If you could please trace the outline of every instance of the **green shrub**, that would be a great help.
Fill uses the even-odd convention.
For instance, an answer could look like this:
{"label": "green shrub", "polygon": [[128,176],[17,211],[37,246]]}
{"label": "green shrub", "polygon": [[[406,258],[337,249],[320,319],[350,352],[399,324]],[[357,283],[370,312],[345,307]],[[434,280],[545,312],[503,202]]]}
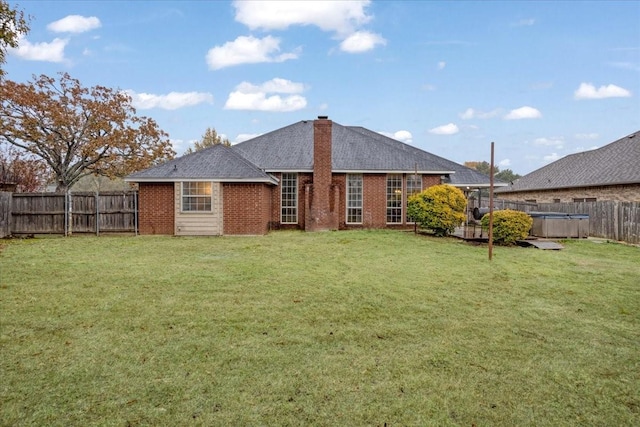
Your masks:
{"label": "green shrub", "polygon": [[409,197],[407,211],[410,218],[424,228],[430,229],[434,231],[436,235],[444,236],[453,232],[456,226],[461,225],[465,220],[466,199],[462,191],[457,188],[450,185],[443,184],[430,187],[422,192]]}
{"label": "green shrub", "polygon": [[[507,209],[505,210],[498,210],[493,212],[493,241],[499,244],[508,245],[514,244],[518,240],[526,239],[534,221],[529,215],[524,212]],[[489,227],[489,214],[485,214],[481,220],[483,229]]]}

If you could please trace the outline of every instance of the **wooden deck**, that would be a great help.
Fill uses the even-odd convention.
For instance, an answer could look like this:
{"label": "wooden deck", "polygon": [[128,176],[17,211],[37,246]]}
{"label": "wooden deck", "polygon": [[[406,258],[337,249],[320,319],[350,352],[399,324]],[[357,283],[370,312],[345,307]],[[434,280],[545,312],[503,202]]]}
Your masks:
{"label": "wooden deck", "polygon": [[[484,243],[488,243],[488,231],[481,228],[481,226],[473,224],[466,224],[457,228],[452,235],[454,237],[460,238],[466,241]],[[525,247],[532,246],[539,249],[548,250],[559,250],[565,248],[555,241],[533,237],[525,240],[521,240],[517,241],[517,245]]]}
{"label": "wooden deck", "polygon": [[460,238],[469,241],[488,242],[488,232],[482,229],[481,225],[469,224],[465,224],[462,226],[456,228],[452,235],[452,236]]}

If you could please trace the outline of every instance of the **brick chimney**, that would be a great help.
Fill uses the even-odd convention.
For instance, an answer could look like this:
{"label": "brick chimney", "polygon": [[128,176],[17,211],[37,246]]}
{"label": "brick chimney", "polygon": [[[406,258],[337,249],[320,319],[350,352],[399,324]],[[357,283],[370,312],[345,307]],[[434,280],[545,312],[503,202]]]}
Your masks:
{"label": "brick chimney", "polygon": [[313,128],[314,141],[313,148],[313,183],[309,189],[311,193],[310,202],[307,193],[307,201],[311,203],[307,210],[306,208],[307,216],[305,223],[305,229],[308,231],[317,231],[337,229],[338,225],[336,212],[332,210],[332,204],[335,211],[335,203],[331,203],[333,198],[337,196],[336,189],[332,187],[332,121],[326,116],[318,116],[318,119],[314,121]]}

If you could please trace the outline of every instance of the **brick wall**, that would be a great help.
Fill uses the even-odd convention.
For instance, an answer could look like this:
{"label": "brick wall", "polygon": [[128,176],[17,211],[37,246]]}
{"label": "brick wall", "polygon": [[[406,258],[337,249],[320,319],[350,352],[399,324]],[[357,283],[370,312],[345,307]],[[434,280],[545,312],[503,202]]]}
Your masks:
{"label": "brick wall", "polygon": [[[223,183],[223,235],[263,235],[271,228],[282,228],[305,229],[305,186],[313,182],[312,173],[299,173],[298,178],[298,225],[280,225],[280,188],[264,184],[232,183]],[[353,228],[386,228],[386,174],[363,174],[363,225],[346,225],[346,174],[333,174],[327,192],[326,209],[336,213],[338,228],[342,229]],[[139,234],[162,234],[173,235],[175,230],[174,183],[140,183],[139,210]],[[425,176],[423,178],[423,189],[439,183],[439,176]]]}
{"label": "brick wall", "polygon": [[[363,174],[363,224],[346,224],[346,174],[334,174],[332,184],[338,194],[338,206],[339,229],[371,228],[399,228],[406,227],[407,224],[390,225],[386,223],[386,184],[387,174]],[[422,183],[423,189],[440,184],[440,175],[422,175]],[[406,173],[403,177],[403,188],[406,188]]]}
{"label": "brick wall", "polygon": [[314,121],[313,132],[314,136],[313,151],[314,166],[312,187],[309,188],[311,198],[309,206],[309,211],[306,212],[305,221],[305,230],[310,231],[337,229],[338,225],[337,213],[331,210],[332,190],[331,186],[332,180],[332,121],[324,118]]}
{"label": "brick wall", "polygon": [[534,200],[538,203],[552,203],[559,199],[559,203],[570,202],[577,198],[583,199],[590,198],[594,198],[598,201],[615,201],[636,202],[640,201],[640,184],[634,184],[630,185],[623,185],[577,188],[537,191],[521,192],[496,193],[497,198],[522,201],[527,200]]}
{"label": "brick wall", "polygon": [[[271,193],[271,207],[270,220],[273,228],[282,229],[304,229],[306,212],[305,207],[305,186],[313,181],[311,173],[298,173],[298,224],[280,224],[281,218],[281,189],[279,186],[272,189]],[[273,175],[280,181],[282,177],[282,173],[275,173]]]}
{"label": "brick wall", "polygon": [[174,235],[175,212],[174,207],[174,183],[139,183],[139,233],[145,235],[153,234]]}
{"label": "brick wall", "polygon": [[432,186],[441,184],[441,179],[440,175],[422,175],[422,189],[424,190]]}
{"label": "brick wall", "polygon": [[384,228],[386,225],[386,174],[363,174],[363,227],[370,228]]}
{"label": "brick wall", "polygon": [[272,206],[273,202],[272,192],[278,192],[280,188],[260,183],[224,183],[223,188],[223,225],[224,229],[223,234],[228,235],[259,235],[266,234],[269,229],[269,224],[273,211]]}

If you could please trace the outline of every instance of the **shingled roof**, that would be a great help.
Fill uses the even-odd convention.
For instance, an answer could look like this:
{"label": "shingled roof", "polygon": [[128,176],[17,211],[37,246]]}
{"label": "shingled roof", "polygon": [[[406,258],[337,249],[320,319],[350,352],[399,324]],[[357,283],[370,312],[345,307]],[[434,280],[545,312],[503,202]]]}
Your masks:
{"label": "shingled roof", "polygon": [[[337,172],[412,172],[417,168],[420,173],[450,174],[455,172],[452,168],[443,164],[438,156],[434,155],[370,131],[366,132],[356,130],[361,128],[346,127],[332,121],[332,171]],[[269,172],[284,171],[311,172],[313,168],[313,121],[304,120],[235,145],[232,148],[257,166]],[[391,144],[384,139],[396,142]]]}
{"label": "shingled roof", "polygon": [[633,184],[640,184],[640,130],[600,148],[566,156],[552,163],[530,173],[521,178],[508,187],[499,189],[498,192],[516,192],[568,188]]}
{"label": "shingled roof", "polygon": [[[218,145],[169,161],[158,166],[129,175],[125,181],[142,182],[209,179],[220,181],[245,181],[278,183],[270,172],[313,172],[314,120],[304,120],[229,147]],[[474,188],[489,186],[489,177],[472,169],[362,127],[344,126],[332,121],[332,171],[339,173],[416,173],[447,175],[451,184],[461,187],[467,186]],[[496,186],[505,185],[497,182]]]}
{"label": "shingled roof", "polygon": [[152,182],[212,179],[218,181],[234,181],[264,182],[276,184],[277,180],[245,159],[233,150],[225,145],[219,144],[172,160],[151,168],[129,175],[125,181],[140,182]]}
{"label": "shingled roof", "polygon": [[[449,183],[455,186],[462,187],[468,186],[472,188],[483,187],[488,187],[490,183],[490,177],[475,170],[441,157],[424,151],[412,146],[362,127],[349,127],[349,128],[389,145],[395,150],[402,150],[407,152],[412,156],[418,156],[422,153],[429,155],[431,160],[438,163],[441,170],[449,170],[453,172],[449,177]],[[493,186],[503,186],[508,185],[496,179]]]}

